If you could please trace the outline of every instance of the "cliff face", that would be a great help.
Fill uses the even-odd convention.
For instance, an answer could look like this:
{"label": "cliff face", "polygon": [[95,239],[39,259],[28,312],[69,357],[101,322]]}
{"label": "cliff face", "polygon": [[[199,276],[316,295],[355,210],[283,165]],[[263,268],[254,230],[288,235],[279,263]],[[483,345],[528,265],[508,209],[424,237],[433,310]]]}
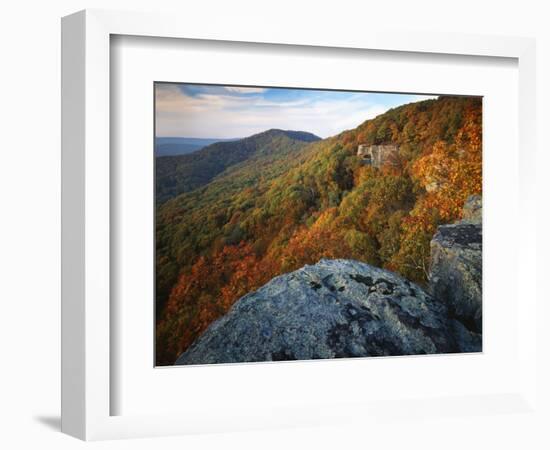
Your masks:
{"label": "cliff face", "polygon": [[358,146],[357,155],[362,160],[363,164],[367,164],[379,168],[384,164],[389,161],[393,158],[395,158],[398,153],[398,146],[390,144],[386,145],[369,145],[362,144]]}
{"label": "cliff face", "polygon": [[450,225],[440,226],[431,243],[431,266],[429,278],[431,293],[446,305],[449,309],[451,316],[461,321],[470,330],[477,333],[482,333],[482,228],[481,217],[482,209],[480,196],[471,196],[465,204],[462,221]]}
{"label": "cliff face", "polygon": [[316,264],[275,278],[258,290],[241,298],[226,315],[211,325],[178,360],[176,364],[198,364],[331,358],[463,352],[475,352],[481,349],[481,336],[470,332],[458,321],[450,318],[446,305],[425,292],[418,286],[391,272],[352,260],[322,260]]}

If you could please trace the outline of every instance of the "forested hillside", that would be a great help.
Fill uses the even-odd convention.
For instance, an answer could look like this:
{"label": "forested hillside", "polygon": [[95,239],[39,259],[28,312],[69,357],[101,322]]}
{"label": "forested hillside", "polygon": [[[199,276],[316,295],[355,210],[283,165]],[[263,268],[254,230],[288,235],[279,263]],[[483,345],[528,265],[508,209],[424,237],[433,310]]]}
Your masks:
{"label": "forested hillside", "polygon": [[[221,168],[212,163],[217,168],[203,179],[201,171],[189,176],[177,171],[178,183],[195,180],[179,192],[195,188],[159,205],[157,212],[157,327],[156,354],[157,364],[170,364],[215,320],[225,313],[238,298],[258,288],[276,276],[316,262],[322,257],[355,259],[397,272],[421,284],[426,281],[430,254],[429,243],[438,225],[459,220],[463,203],[469,195],[480,193],[482,184],[481,117],[481,98],[441,97],[440,98],[401,106],[338,136],[277,152],[256,149],[257,154]],[[356,154],[358,144],[390,144],[398,145],[399,152],[380,169],[361,164]]]}
{"label": "forested hillside", "polygon": [[234,141],[217,142],[190,154],[160,157],[156,158],[155,176],[156,188],[156,203],[161,203],[182,193],[190,191],[206,184],[229,167],[247,159],[299,148],[307,143],[319,140],[317,136],[309,133],[278,130],[270,130],[247,138]]}

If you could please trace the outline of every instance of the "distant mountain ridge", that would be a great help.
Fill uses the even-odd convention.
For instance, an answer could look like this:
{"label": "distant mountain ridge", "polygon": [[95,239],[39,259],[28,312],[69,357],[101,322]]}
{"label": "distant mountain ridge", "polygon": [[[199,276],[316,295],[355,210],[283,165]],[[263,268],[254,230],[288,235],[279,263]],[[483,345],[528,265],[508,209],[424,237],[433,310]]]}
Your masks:
{"label": "distant mountain ridge", "polygon": [[238,140],[241,138],[200,138],[178,137],[159,137],[155,139],[155,157],[166,156],[175,156],[187,154],[197,151],[207,146],[217,142],[225,142]]}
{"label": "distant mountain ridge", "polygon": [[[217,319],[225,315],[238,299],[266,284],[275,277],[318,262],[321,258],[355,260],[396,273],[425,287],[429,279],[431,241],[439,226],[453,223],[463,218],[462,205],[472,195],[481,194],[482,168],[482,102],[479,97],[442,97],[400,106],[339,135],[311,143],[289,139],[289,132],[272,130],[250,138],[264,143],[240,147],[238,161],[227,162],[200,185],[156,206],[156,364],[171,364]],[[399,149],[394,159],[378,167],[363,164],[357,153],[360,145],[391,145]],[[455,292],[451,304],[457,316],[463,312],[458,306],[474,297],[475,290]],[[460,267],[455,269],[440,258],[442,272],[465,277],[468,273]],[[236,144],[232,142],[212,145],[194,154],[220,155],[211,149]],[[442,275],[440,289],[445,290],[448,277]],[[447,235],[443,235],[441,252],[446,251]],[[161,157],[157,161],[170,161],[170,157]],[[453,240],[456,233],[450,229]]]}
{"label": "distant mountain ridge", "polygon": [[320,140],[320,138],[309,132],[288,130],[271,129],[246,138],[233,141],[217,142],[192,153],[175,156],[162,156],[156,158],[156,203],[162,203],[180,194],[191,191],[208,183],[214,178],[230,167],[253,157],[267,156],[275,153],[298,149],[312,142]]}

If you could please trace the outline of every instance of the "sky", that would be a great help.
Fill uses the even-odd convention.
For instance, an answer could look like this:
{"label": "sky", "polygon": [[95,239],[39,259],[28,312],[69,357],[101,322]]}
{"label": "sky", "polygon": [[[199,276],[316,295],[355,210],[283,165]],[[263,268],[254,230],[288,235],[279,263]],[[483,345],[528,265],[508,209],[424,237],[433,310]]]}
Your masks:
{"label": "sky", "polygon": [[366,120],[373,118],[396,106],[435,97],[426,95],[356,92],[277,88],[268,88],[169,83],[156,83],[155,88],[156,122],[156,137],[234,138],[246,137],[273,128],[310,132],[325,138],[356,127]]}

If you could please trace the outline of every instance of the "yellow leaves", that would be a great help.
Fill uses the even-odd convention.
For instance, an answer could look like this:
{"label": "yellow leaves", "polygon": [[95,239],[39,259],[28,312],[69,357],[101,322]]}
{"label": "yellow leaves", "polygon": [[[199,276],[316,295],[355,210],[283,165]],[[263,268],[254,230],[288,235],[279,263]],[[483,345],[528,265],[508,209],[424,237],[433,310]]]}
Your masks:
{"label": "yellow leaves", "polygon": [[437,209],[441,220],[447,222],[455,220],[460,217],[463,203],[469,195],[480,193],[482,184],[482,156],[480,144],[481,140],[480,136],[481,128],[470,116],[463,128],[458,132],[455,144],[447,144],[442,141],[436,142],[428,153],[417,160],[413,167],[413,174],[416,178],[430,193],[432,197],[431,202],[433,207]]}
{"label": "yellow leaves", "polygon": [[[245,178],[225,177],[199,195],[185,197],[187,204],[173,203],[158,214],[157,235],[162,243],[157,264],[157,278],[165,279],[167,302],[158,322],[159,350],[168,352],[160,359],[173,362],[174,355],[190,344],[202,330],[223,313],[241,296],[260,286],[276,275],[316,262],[321,258],[352,258],[387,267],[417,281],[425,280],[429,259],[430,241],[439,224],[453,222],[460,217],[464,202],[469,195],[480,193],[482,188],[482,148],[481,103],[478,99],[444,97],[436,100],[408,105],[366,122],[357,128],[311,146],[313,150],[288,158],[278,166],[267,160],[248,168]],[[381,168],[361,165],[355,156],[358,143],[374,144],[377,139],[399,145],[399,156]]]}

